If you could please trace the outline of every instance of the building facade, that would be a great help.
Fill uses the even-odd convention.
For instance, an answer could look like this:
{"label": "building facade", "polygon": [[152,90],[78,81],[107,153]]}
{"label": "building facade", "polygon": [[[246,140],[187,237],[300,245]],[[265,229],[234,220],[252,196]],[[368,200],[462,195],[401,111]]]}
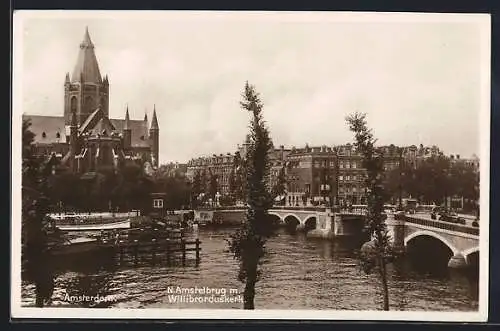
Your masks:
{"label": "building facade", "polygon": [[138,162],[148,168],[157,168],[159,161],[159,127],[155,106],[152,119],[150,124],[146,115],[143,120],[130,120],[128,106],[124,111],[124,119],[109,119],[109,98],[110,86],[108,76],[102,78],[95,51],[87,28],[80,46],[77,62],[71,74],[66,74],[64,86],[64,107],[63,116],[23,115],[23,119],[31,122],[30,130],[35,134],[34,143],[37,154],[46,156],[57,160],[59,168],[64,168],[76,173],[91,173],[105,169],[112,169],[116,170],[123,164],[129,161]]}

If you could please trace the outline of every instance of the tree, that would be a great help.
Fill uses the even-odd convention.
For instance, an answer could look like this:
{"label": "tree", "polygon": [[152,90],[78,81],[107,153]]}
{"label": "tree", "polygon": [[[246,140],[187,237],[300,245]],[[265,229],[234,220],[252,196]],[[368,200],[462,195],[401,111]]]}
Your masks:
{"label": "tree", "polygon": [[219,187],[218,182],[218,178],[217,174],[213,174],[210,170],[209,172],[208,189],[208,194],[211,199],[212,199],[213,203],[215,203],[216,197]]}
{"label": "tree", "polygon": [[272,191],[273,197],[274,200],[277,197],[285,195],[286,191],[286,187],[287,181],[286,183],[285,167],[283,166],[279,171],[275,184]]}
{"label": "tree", "polygon": [[388,291],[386,266],[390,252],[390,247],[388,234],[385,223],[384,204],[387,200],[388,196],[383,185],[384,160],[383,155],[381,150],[374,147],[376,142],[371,131],[367,126],[366,118],[366,114],[355,113],[348,116],[346,119],[350,129],[355,134],[355,145],[357,149],[363,156],[363,166],[366,170],[367,204],[368,204],[367,222],[366,227],[373,240],[362,247],[362,263],[366,272],[370,272],[374,267],[377,271],[381,279],[383,294],[383,310],[389,310],[389,295]]}
{"label": "tree", "polygon": [[252,118],[250,122],[251,143],[248,150],[246,168],[246,180],[247,188],[246,197],[247,207],[245,220],[242,225],[231,237],[229,241],[229,249],[239,261],[239,268],[238,279],[245,284],[244,293],[244,309],[254,309],[255,286],[259,279],[261,272],[259,268],[260,260],[265,254],[265,245],[267,238],[273,235],[275,228],[267,212],[272,206],[272,197],[268,185],[269,172],[270,168],[269,151],[271,147],[269,132],[263,119],[262,113],[263,105],[254,87],[246,82],[243,97],[244,101],[240,102],[242,109],[251,112]]}
{"label": "tree", "polygon": [[48,170],[43,161],[45,160],[35,157],[33,143],[35,135],[30,129],[31,123],[28,121],[23,121],[22,128],[22,227],[22,262],[29,280],[34,281],[36,292],[36,307],[43,307],[45,302],[51,298],[54,289],[53,276],[50,266],[50,254],[48,250],[50,231],[50,222],[47,215],[50,202],[47,195],[48,187],[46,179],[50,176]]}
{"label": "tree", "polygon": [[201,175],[199,171],[196,171],[193,178],[191,185],[191,196],[192,208],[196,208],[198,205],[198,199],[199,195],[203,192],[202,190]]}
{"label": "tree", "polygon": [[234,196],[235,200],[239,201],[243,201],[246,196],[246,165],[245,161],[247,156],[243,159],[237,150],[234,157],[233,165],[235,173],[234,178]]}

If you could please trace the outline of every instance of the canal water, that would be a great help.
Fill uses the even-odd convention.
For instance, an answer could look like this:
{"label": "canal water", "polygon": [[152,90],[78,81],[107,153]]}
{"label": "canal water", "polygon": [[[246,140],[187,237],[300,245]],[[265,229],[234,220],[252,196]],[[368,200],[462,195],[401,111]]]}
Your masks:
{"label": "canal water", "polygon": [[[78,262],[74,267],[60,268],[54,275],[55,287],[50,306],[61,307],[165,308],[229,308],[242,309],[241,296],[230,290],[242,291],[244,285],[237,280],[238,263],[227,250],[226,240],[235,229],[199,229],[202,251],[199,266],[189,259],[186,266],[158,264],[120,265],[116,263],[105,263],[86,265]],[[378,277],[374,274],[366,275],[359,266],[356,254],[359,244],[349,240],[324,241],[306,238],[304,234],[289,234],[283,230],[267,242],[268,255],[263,259],[261,280],[256,284],[255,309],[376,310],[381,309],[382,301]],[[449,271],[431,274],[415,271],[408,260],[389,267],[390,310],[420,311],[476,311],[478,307],[478,286],[477,277]],[[216,297],[224,291],[234,297],[233,302],[216,300],[200,302],[179,299],[175,300],[172,295],[184,291],[194,290],[205,289],[205,294],[197,296],[206,296],[209,290]],[[22,306],[35,306],[34,285],[22,282]],[[78,301],[77,297],[84,295],[108,298],[97,303]]]}

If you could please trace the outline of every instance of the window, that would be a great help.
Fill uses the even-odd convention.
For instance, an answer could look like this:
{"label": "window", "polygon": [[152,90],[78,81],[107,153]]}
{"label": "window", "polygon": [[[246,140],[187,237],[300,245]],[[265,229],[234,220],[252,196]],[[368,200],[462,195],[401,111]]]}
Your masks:
{"label": "window", "polygon": [[70,101],[70,108],[71,112],[75,112],[76,114],[77,108],[77,100],[76,96],[73,96]]}
{"label": "window", "polygon": [[340,182],[341,181],[343,180],[343,176],[341,174],[339,177]]}
{"label": "window", "polygon": [[348,162],[346,162],[346,168],[350,168],[350,163]]}
{"label": "window", "polygon": [[163,199],[154,199],[153,202],[153,207],[156,208],[163,208]]}
{"label": "window", "polygon": [[352,168],[355,169],[357,168],[357,163],[355,162],[352,163]]}
{"label": "window", "polygon": [[42,132],[42,138],[46,138],[46,133],[44,132]]}
{"label": "window", "polygon": [[330,161],[330,167],[334,167],[334,161]]}
{"label": "window", "polygon": [[339,168],[344,168],[344,166],[343,162],[339,162]]}

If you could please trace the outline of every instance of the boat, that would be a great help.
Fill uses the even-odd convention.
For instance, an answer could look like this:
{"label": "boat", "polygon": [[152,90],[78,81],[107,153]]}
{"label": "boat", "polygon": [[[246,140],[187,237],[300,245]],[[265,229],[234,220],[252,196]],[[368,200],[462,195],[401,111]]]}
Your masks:
{"label": "boat", "polygon": [[131,219],[127,214],[123,215],[103,214],[68,214],[64,215],[50,215],[55,227],[62,231],[93,231],[108,230],[129,229],[131,226]]}
{"label": "boat", "polygon": [[56,222],[56,226],[59,230],[66,231],[93,231],[108,230],[129,229],[131,226],[130,218],[125,220],[99,224],[89,224],[85,223],[77,224],[57,224]]}
{"label": "boat", "polygon": [[55,245],[50,250],[53,256],[64,256],[78,254],[90,253],[95,252],[100,250],[105,246],[102,246],[100,241],[96,238],[84,237],[79,237],[66,240],[62,243]]}

